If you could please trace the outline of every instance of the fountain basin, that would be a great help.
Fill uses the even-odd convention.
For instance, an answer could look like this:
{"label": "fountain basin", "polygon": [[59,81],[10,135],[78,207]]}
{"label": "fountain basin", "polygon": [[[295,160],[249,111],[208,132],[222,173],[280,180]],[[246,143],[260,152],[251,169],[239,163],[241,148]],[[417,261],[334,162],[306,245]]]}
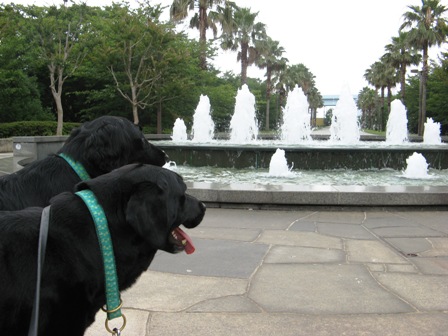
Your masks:
{"label": "fountain basin", "polygon": [[416,209],[437,209],[446,210],[448,206],[448,187],[404,186],[381,186],[377,187],[367,186],[305,186],[283,185],[231,184],[224,184],[197,182],[187,182],[188,193],[206,203],[208,207],[217,207],[265,209],[277,209],[326,207],[324,209],[334,209],[373,207],[385,208],[394,207]]}
{"label": "fountain basin", "polygon": [[196,167],[207,166],[227,168],[269,168],[270,161],[277,148],[283,149],[289,165],[293,165],[293,169],[350,169],[354,170],[374,168],[378,169],[389,168],[402,171],[406,166],[406,159],[415,152],[421,153],[426,159],[430,168],[439,169],[448,169],[448,148],[447,144],[428,146],[412,143],[396,146],[379,143],[374,145],[360,142],[356,147],[339,145],[328,145],[323,142],[310,145],[288,145],[259,142],[255,144],[241,145],[234,145],[227,143],[209,143],[205,144],[197,143],[175,143],[162,141],[154,143],[169,155],[170,159],[180,165],[186,165]]}

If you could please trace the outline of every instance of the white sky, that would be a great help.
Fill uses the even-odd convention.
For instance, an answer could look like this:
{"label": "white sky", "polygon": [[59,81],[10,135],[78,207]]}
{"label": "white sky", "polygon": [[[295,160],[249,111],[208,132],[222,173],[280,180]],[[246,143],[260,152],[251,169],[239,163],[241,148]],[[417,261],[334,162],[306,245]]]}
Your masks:
{"label": "white sky", "polygon": [[[367,84],[363,77],[365,71],[384,54],[384,47],[391,42],[391,38],[398,35],[398,30],[402,22],[402,16],[407,10],[409,5],[421,6],[421,0],[278,0],[234,0],[238,6],[251,8],[252,12],[258,12],[257,21],[266,24],[268,36],[280,42],[285,51],[284,57],[288,58],[290,65],[302,63],[315,75],[316,85],[322,95],[339,94],[343,85],[348,85],[352,93],[356,94]],[[214,63],[222,71],[232,70],[235,74],[240,74],[240,65],[236,60],[236,53],[220,51]],[[26,4],[59,4],[63,1],[45,0],[27,0],[7,1],[2,2],[12,2]],[[248,76],[264,79],[264,71],[252,66],[248,69]],[[84,0],[90,5],[101,6],[113,2],[106,0]],[[159,3],[170,6],[173,0],[151,0],[153,4]],[[439,50],[432,50],[430,57],[436,59]],[[441,4],[448,7],[448,0],[442,0]],[[207,31],[208,37],[212,37],[212,31]],[[129,0],[131,5],[136,0]],[[441,49],[446,52],[446,45]]]}

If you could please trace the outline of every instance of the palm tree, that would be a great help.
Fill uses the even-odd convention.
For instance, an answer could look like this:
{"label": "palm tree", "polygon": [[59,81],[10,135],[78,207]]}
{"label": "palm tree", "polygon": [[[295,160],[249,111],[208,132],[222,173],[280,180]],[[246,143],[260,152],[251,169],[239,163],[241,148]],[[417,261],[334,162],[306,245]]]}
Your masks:
{"label": "palm tree", "polygon": [[422,50],[423,60],[421,75],[421,97],[418,124],[418,134],[423,135],[424,124],[426,117],[426,91],[428,72],[428,49],[435,45],[439,46],[447,40],[448,32],[448,23],[447,19],[443,17],[444,13],[448,11],[448,8],[440,4],[440,0],[422,0],[422,6],[407,6],[411,10],[403,14],[404,21],[400,28],[400,31],[408,27],[408,42],[413,46]]}
{"label": "palm tree", "polygon": [[357,106],[362,112],[361,124],[363,128],[372,129],[375,122],[375,117],[376,113],[375,112],[377,108],[378,104],[378,93],[374,90],[367,87],[364,87],[358,94]]}
{"label": "palm tree", "polygon": [[213,19],[213,15],[209,15],[208,10],[214,6],[222,3],[226,0],[174,0],[170,8],[170,18],[175,22],[180,22],[188,16],[188,11],[193,10],[197,7],[199,11],[190,19],[190,28],[195,28],[199,30],[200,36],[199,40],[201,45],[200,62],[201,68],[205,70],[207,67],[206,52],[206,31],[211,28],[216,39],[217,27]]}
{"label": "palm tree", "polygon": [[376,90],[381,90],[381,95],[379,115],[377,119],[378,123],[377,129],[381,131],[383,127],[383,120],[382,116],[384,115],[384,100],[385,96],[384,91],[387,86],[384,74],[385,73],[384,68],[384,63],[377,61],[370,66],[370,68],[366,70],[364,76],[367,82],[373,86],[374,86]]}
{"label": "palm tree", "polygon": [[270,115],[269,116],[270,108],[270,99],[272,91],[272,75],[286,68],[287,60],[288,59],[281,57],[284,52],[284,48],[280,46],[278,41],[274,41],[271,37],[266,37],[266,39],[257,42],[256,47],[258,57],[255,62],[258,67],[262,69],[266,68],[266,111],[265,130],[269,131]]}
{"label": "palm tree", "polygon": [[[221,37],[222,41],[221,45],[222,49],[235,51],[239,50],[236,60],[241,62],[241,83],[242,85],[247,83],[247,70],[248,66],[254,63],[257,57],[257,52],[255,46],[256,42],[266,38],[265,24],[259,22],[255,22],[258,12],[254,13],[248,8],[235,7],[232,15],[227,15],[226,18],[227,21],[222,23],[223,33]],[[223,11],[223,8],[217,9]],[[228,12],[228,6],[226,6],[227,10]]]}
{"label": "palm tree", "polygon": [[382,58],[398,70],[400,74],[399,75],[401,90],[400,92],[403,103],[405,99],[405,89],[406,71],[408,66],[413,65],[418,65],[421,59],[421,55],[411,46],[408,45],[407,40],[407,32],[400,31],[398,36],[392,38],[392,43],[385,46],[385,53]]}
{"label": "palm tree", "polygon": [[307,98],[311,112],[311,126],[315,127],[317,123],[317,109],[323,107],[324,105],[323,98],[322,96],[315,86],[313,86],[309,91],[307,97]]}

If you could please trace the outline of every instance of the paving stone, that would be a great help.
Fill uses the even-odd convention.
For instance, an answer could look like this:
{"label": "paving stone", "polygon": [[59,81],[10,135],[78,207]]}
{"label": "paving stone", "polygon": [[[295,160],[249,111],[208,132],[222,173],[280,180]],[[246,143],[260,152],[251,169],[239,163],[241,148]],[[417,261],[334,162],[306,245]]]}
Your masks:
{"label": "paving stone", "polygon": [[414,237],[435,237],[440,236],[440,233],[434,230],[430,229],[426,227],[418,226],[402,226],[398,227],[394,226],[390,227],[375,228],[371,230],[380,237],[405,237],[409,238]]}
{"label": "paving stone", "polygon": [[185,310],[192,306],[204,301],[234,295],[241,295],[246,292],[247,284],[246,280],[221,277],[200,277],[147,271],[142,275],[134,286],[122,293],[123,306],[150,311],[157,311],[172,312]]}
{"label": "paving stone", "polygon": [[305,247],[285,246],[273,246],[264,260],[265,263],[328,263],[333,262],[340,263],[344,263],[346,259],[345,253],[342,250]]}
{"label": "paving stone", "polygon": [[427,238],[432,247],[430,250],[425,251],[421,253],[422,256],[427,257],[448,257],[448,238],[443,238],[429,237],[431,238]]}
{"label": "paving stone", "polygon": [[212,239],[231,240],[251,242],[255,240],[262,233],[261,229],[242,229],[228,228],[224,228],[204,227],[200,226],[195,229],[187,232],[191,238]]}
{"label": "paving stone", "polygon": [[362,314],[349,316],[345,315],[311,315],[289,314],[242,314],[182,313],[178,314],[162,313],[157,313],[152,315],[151,324],[147,335],[167,336],[180,335],[195,335],[232,336],[236,335],[253,336],[334,336],[338,335],[355,336],[443,336],[448,328],[448,321],[447,314],[440,313],[430,314],[395,314],[391,315],[375,314]]}
{"label": "paving stone", "polygon": [[398,273],[375,273],[374,275],[381,284],[395,293],[421,311],[444,311],[448,310],[448,283],[445,277],[429,275],[410,274]]}
{"label": "paving stone", "polygon": [[433,247],[427,238],[386,238],[385,240],[393,246],[398,251],[399,251],[405,255],[410,254],[418,254],[425,251],[429,250]]}
{"label": "paving stone", "polygon": [[258,240],[255,242],[260,243],[278,245],[300,246],[305,247],[329,248],[332,249],[342,249],[342,243],[341,239],[335,237],[331,237],[325,236],[312,232],[295,232],[291,231],[271,230],[265,230]]}
{"label": "paving stone", "polygon": [[250,287],[249,297],[269,312],[283,312],[313,314],[338,314],[389,313],[410,312],[414,310],[408,305],[383,289],[372,277],[367,269],[361,265],[330,265],[265,264],[258,270]]}
{"label": "paving stone", "polygon": [[363,212],[359,211],[360,212],[342,211],[321,211],[313,213],[306,218],[309,221],[332,223],[356,224],[360,224],[364,221],[365,215]]}
{"label": "paving stone", "polygon": [[317,226],[315,222],[312,222],[304,220],[302,220],[295,222],[289,229],[289,231],[293,231],[312,232],[317,232]]}
{"label": "paving stone", "polygon": [[218,240],[194,239],[196,250],[193,254],[189,255],[184,253],[176,254],[171,254],[161,251],[158,252],[150,267],[151,270],[162,272],[169,272],[190,275],[213,276],[225,276],[233,278],[249,278],[258,266],[268,250],[269,246],[264,244],[253,244],[245,242]]}
{"label": "paving stone", "polygon": [[378,241],[356,240],[346,240],[346,247],[348,259],[349,262],[366,263],[381,263],[406,264],[408,263],[404,258],[400,256],[393,250]]}
{"label": "paving stone", "polygon": [[187,310],[189,312],[203,313],[206,312],[215,312],[250,313],[258,313],[262,311],[253,301],[246,297],[240,296],[230,296],[214,299],[204,301],[197,304]]}
{"label": "paving stone", "polygon": [[224,227],[228,228],[269,229],[286,229],[299,219],[308,217],[313,212],[309,211],[260,211],[236,209],[208,209],[201,226]]}
{"label": "paving stone", "polygon": [[345,238],[362,239],[375,239],[375,236],[368,232],[366,229],[359,225],[347,224],[322,223],[318,223],[318,232],[322,234],[328,235]]}
{"label": "paving stone", "polygon": [[399,264],[401,265],[391,264],[387,264],[386,267],[387,272],[391,272],[408,273],[416,273],[418,272],[417,268],[412,265],[405,265]]}
{"label": "paving stone", "polygon": [[412,261],[418,268],[421,272],[425,274],[442,275],[448,275],[448,257],[425,258],[417,257],[419,258],[413,258]]}

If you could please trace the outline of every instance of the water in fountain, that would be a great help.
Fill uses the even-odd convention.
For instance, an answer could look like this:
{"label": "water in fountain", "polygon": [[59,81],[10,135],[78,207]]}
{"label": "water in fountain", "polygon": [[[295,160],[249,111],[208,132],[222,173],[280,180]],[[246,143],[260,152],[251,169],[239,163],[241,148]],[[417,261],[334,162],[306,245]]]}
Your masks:
{"label": "water in fountain", "polygon": [[350,92],[348,85],[344,85],[342,89],[337,103],[334,109],[330,129],[330,142],[338,142],[344,144],[358,144],[360,137],[360,128],[358,120],[358,110],[354,99]]}
{"label": "water in fountain", "polygon": [[249,90],[248,86],[245,83],[238,92],[236,97],[235,110],[230,123],[230,142],[241,144],[252,142],[258,139],[258,128],[255,110],[255,97]]}
{"label": "water in fountain", "polygon": [[286,143],[291,144],[298,143],[311,140],[311,131],[309,107],[307,99],[301,88],[296,85],[294,89],[288,94],[286,106],[283,110],[283,123],[280,130],[281,140]]}
{"label": "water in fountain", "polygon": [[406,159],[407,166],[403,174],[404,177],[412,179],[426,179],[432,177],[428,173],[428,164],[424,156],[419,153],[415,152]]}
{"label": "water in fountain", "polygon": [[209,142],[213,140],[214,134],[214,128],[215,126],[210,113],[211,109],[209,98],[205,95],[201,95],[200,100],[193,116],[192,139],[193,142]]}
{"label": "water in fountain", "polygon": [[288,167],[287,161],[285,155],[285,151],[281,149],[277,148],[276,152],[272,155],[269,167],[269,175],[278,177],[285,176],[291,176],[291,172],[292,168]]}
{"label": "water in fountain", "polygon": [[187,129],[183,119],[179,118],[177,118],[175,122],[173,127],[173,131],[172,140],[178,142],[182,142],[187,141]]}
{"label": "water in fountain", "polygon": [[432,118],[427,118],[427,120],[425,124],[424,123],[424,128],[423,143],[428,144],[442,144],[441,140],[440,131],[441,126],[439,122],[434,122]]}
{"label": "water in fountain", "polygon": [[407,116],[406,109],[401,100],[397,99],[391,102],[391,109],[388,120],[386,128],[386,143],[390,144],[399,145],[404,143],[408,141],[408,132],[407,125],[408,121]]}

